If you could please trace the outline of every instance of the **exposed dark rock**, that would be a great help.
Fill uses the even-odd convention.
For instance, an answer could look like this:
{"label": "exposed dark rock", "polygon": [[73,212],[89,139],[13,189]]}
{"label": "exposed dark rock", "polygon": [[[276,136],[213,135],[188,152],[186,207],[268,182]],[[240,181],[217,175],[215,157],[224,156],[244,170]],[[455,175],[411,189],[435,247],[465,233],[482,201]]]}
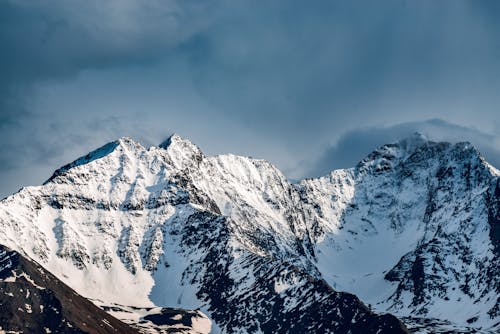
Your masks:
{"label": "exposed dark rock", "polygon": [[0,245],[0,328],[5,331],[14,331],[28,334],[51,333],[100,333],[104,334],[119,333],[137,333],[139,332],[118,320],[96,306],[91,302],[78,294],[36,263],[5,247]]}

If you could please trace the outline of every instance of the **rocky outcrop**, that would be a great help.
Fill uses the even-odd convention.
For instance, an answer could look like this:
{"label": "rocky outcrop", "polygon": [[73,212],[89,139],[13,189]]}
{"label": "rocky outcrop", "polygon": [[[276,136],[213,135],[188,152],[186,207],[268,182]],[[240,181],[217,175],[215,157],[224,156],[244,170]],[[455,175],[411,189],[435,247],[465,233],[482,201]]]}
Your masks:
{"label": "rocky outcrop", "polygon": [[100,333],[104,334],[119,333],[139,333],[138,331],[118,320],[99,308],[91,302],[79,295],[74,291],[36,263],[5,247],[0,246],[0,328],[3,332],[39,333]]}

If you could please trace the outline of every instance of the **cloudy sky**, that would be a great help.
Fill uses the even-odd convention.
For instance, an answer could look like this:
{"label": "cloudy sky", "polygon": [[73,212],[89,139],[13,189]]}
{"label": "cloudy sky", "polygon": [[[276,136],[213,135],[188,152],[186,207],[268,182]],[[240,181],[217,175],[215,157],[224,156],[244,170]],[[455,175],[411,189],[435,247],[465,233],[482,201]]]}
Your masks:
{"label": "cloudy sky", "polygon": [[132,0],[2,0],[0,6],[0,198],[23,186],[39,184],[49,177],[54,169],[107,142],[122,136],[130,136],[147,145],[157,144],[174,132],[192,140],[208,154],[233,153],[268,159],[293,179],[323,174],[332,169],[351,166],[377,146],[394,141],[417,130],[436,140],[472,141],[493,165],[500,167],[500,1],[395,1],[348,1]]}

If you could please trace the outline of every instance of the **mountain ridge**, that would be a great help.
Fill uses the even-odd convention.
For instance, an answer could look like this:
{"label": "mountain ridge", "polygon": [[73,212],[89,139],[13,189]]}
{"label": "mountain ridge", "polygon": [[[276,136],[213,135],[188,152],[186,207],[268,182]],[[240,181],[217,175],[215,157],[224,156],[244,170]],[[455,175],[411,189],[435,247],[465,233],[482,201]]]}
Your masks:
{"label": "mountain ridge", "polygon": [[[408,141],[382,146],[352,169],[334,171],[321,178],[304,180],[292,185],[277,168],[266,161],[230,155],[207,157],[191,142],[174,135],[158,147],[145,148],[128,138],[118,139],[112,150],[98,149],[60,169],[42,187],[30,187],[0,202],[0,218],[4,223],[5,234],[0,241],[16,247],[39,259],[55,272],[69,266],[72,284],[92,298],[92,293],[102,292],[110,302],[193,308],[201,308],[226,331],[256,332],[264,328],[287,332],[284,323],[275,322],[266,327],[266,320],[254,316],[260,312],[284,319],[292,314],[298,299],[286,291],[302,291],[304,307],[312,313],[318,302],[306,297],[311,289],[310,279],[326,282],[328,286],[359,295],[379,312],[394,312],[404,318],[414,313],[425,318],[429,311],[421,305],[427,298],[436,304],[440,297],[424,287],[418,290],[408,270],[419,263],[425,274],[428,260],[417,262],[411,252],[438,226],[445,225],[438,200],[428,199],[432,192],[442,197],[440,185],[450,183],[454,203],[464,201],[457,193],[464,186],[461,178],[449,178],[454,169],[469,173],[470,192],[478,192],[498,175],[468,144],[454,145],[430,142],[417,136]],[[487,248],[465,244],[470,250],[467,256],[483,260],[492,271],[490,281],[475,272],[473,276],[481,290],[494,295],[498,275],[493,266],[498,257],[481,255]],[[475,200],[474,205],[481,213],[473,223],[486,229],[482,217],[490,216],[492,236],[496,235],[498,194],[489,192],[491,205]],[[99,282],[101,276],[127,286],[139,285],[151,293],[118,297],[119,291],[104,291]],[[369,272],[349,272],[348,262],[363,255],[369,259],[371,252],[374,263],[362,262]],[[471,306],[472,311],[482,314],[476,321],[478,328],[495,328],[495,312],[490,322],[481,307]],[[34,247],[16,238],[17,231],[25,231],[34,237]],[[263,295],[281,305],[278,309],[260,299],[252,287],[259,286]],[[333,315],[316,311],[317,320],[308,320],[318,327]],[[353,320],[338,314],[331,326],[345,326]],[[416,195],[399,201],[394,189],[410,194],[412,186]],[[167,282],[177,282],[175,291],[166,293],[161,288]],[[82,271],[98,279],[93,285],[83,281]],[[393,252],[378,253],[384,244],[395,244]],[[406,295],[419,295],[414,306],[405,302]],[[288,322],[304,323],[307,316],[303,314]],[[43,229],[24,223],[27,218],[37,221]],[[443,276],[456,271],[452,265],[443,269]],[[420,197],[437,205],[422,207]],[[427,273],[423,278],[426,284],[436,284]],[[360,320],[372,317],[365,307]],[[336,292],[332,301],[348,298]],[[379,318],[380,327],[394,326]],[[409,147],[412,154],[405,155],[398,151]],[[293,274],[292,266],[307,276]],[[223,305],[235,305],[236,313]],[[361,240],[374,249],[362,248]],[[452,322],[467,326],[455,317]],[[358,257],[353,258],[353,248],[358,250]],[[452,246],[448,243],[443,243],[445,251]],[[267,279],[275,282],[270,286],[264,283]],[[221,267],[215,259],[224,259]],[[99,238],[99,244],[88,238]],[[283,268],[277,273],[270,268]],[[363,311],[363,306],[350,306]],[[432,253],[425,248],[425,257]],[[405,214],[404,207],[413,208]],[[93,152],[108,152],[101,156]],[[19,213],[11,214],[17,206]]]}

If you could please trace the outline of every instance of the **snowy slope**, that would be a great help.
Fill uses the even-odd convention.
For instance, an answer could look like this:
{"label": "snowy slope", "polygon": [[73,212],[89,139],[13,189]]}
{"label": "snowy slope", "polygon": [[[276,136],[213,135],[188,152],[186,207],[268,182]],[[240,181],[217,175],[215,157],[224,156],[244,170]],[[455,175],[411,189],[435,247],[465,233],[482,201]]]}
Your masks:
{"label": "snowy slope", "polygon": [[308,207],[305,211],[309,221],[313,222],[318,233],[315,247],[320,271],[325,279],[336,289],[355,293],[376,310],[389,311],[401,317],[429,317],[447,321],[456,325],[494,331],[499,329],[500,275],[499,264],[499,184],[498,171],[486,163],[477,151],[468,143],[451,144],[430,142],[418,135],[390,145],[385,145],[371,154],[353,169],[333,172],[328,176],[319,179],[302,181],[297,187]]}
{"label": "snowy slope", "polygon": [[308,240],[307,224],[295,207],[300,197],[278,170],[266,162],[233,156],[205,157],[195,145],[175,135],[158,147],[146,148],[128,138],[118,139],[58,170],[43,186],[26,188],[0,202],[1,242],[33,258],[80,293],[102,306],[115,304],[145,308],[156,306],[200,309],[212,318],[212,331],[248,333],[261,332],[292,332],[314,330],[318,332],[405,332],[404,327],[392,316],[374,314],[354,296],[332,290],[317,271],[306,248],[313,246]]}
{"label": "snowy slope", "polygon": [[388,315],[376,316],[350,292],[358,296],[378,312],[397,314],[416,324],[420,319],[437,318],[436,323],[448,320],[453,328],[475,327],[493,331],[498,328],[500,190],[497,171],[486,163],[470,144],[432,143],[418,136],[377,149],[353,169],[333,171],[330,175],[292,185],[278,169],[265,161],[231,155],[207,157],[192,143],[175,135],[158,147],[146,148],[128,138],[121,138],[58,170],[43,186],[25,188],[0,202],[0,242],[33,258],[80,293],[103,307],[116,304],[143,308],[160,307],[178,307],[201,310],[211,318],[213,332],[355,332],[404,332],[396,318]]}

